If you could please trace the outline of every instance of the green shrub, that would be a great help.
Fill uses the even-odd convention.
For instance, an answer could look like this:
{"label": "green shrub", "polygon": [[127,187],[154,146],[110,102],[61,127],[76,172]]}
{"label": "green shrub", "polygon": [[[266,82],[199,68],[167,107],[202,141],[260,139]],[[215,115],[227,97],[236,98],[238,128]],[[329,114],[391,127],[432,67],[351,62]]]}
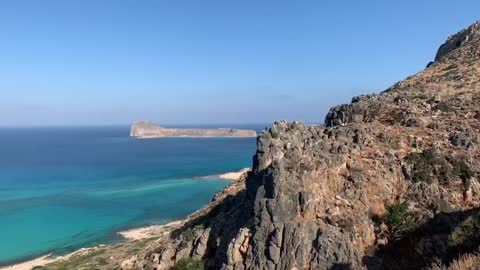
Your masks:
{"label": "green shrub", "polygon": [[204,268],[203,262],[199,259],[196,259],[189,257],[185,258],[183,258],[178,261],[177,262],[173,267],[172,270],[203,270]]}
{"label": "green shrub", "polygon": [[435,179],[438,179],[440,183],[448,183],[452,177],[459,177],[463,180],[467,180],[475,174],[464,160],[457,157],[445,157],[438,154],[432,149],[428,149],[420,153],[410,153],[406,158],[407,162],[412,165],[411,177],[413,182],[422,182],[433,183]]}
{"label": "green shrub", "polygon": [[452,161],[453,173],[454,174],[458,176],[463,180],[467,180],[475,175],[474,174],[474,173],[466,163],[464,160],[460,159],[455,159]]}
{"label": "green shrub", "polygon": [[390,234],[390,238],[396,239],[400,238],[406,234],[410,232],[415,230],[419,224],[415,221],[416,217],[414,213],[409,212],[407,204],[405,202],[399,203],[387,207],[387,213],[383,218],[386,225],[388,226]]}
{"label": "green shrub", "polygon": [[448,241],[448,245],[451,247],[469,246],[469,242],[473,242],[480,237],[480,224],[478,216],[470,216],[464,220],[460,225],[455,228],[453,232],[449,236]]}
{"label": "green shrub", "polygon": [[428,149],[420,153],[410,153],[407,157],[407,162],[412,165],[412,173],[411,177],[414,182],[426,182],[430,184],[434,182],[435,178],[437,178],[442,182],[447,182],[450,177],[451,169],[447,161],[442,157],[435,153],[434,149]]}
{"label": "green shrub", "polygon": [[390,229],[392,231],[396,231],[401,225],[405,223],[408,213],[408,208],[407,204],[405,202],[392,205],[387,207],[387,213],[384,219],[385,223]]}
{"label": "green shrub", "polygon": [[195,238],[195,230],[193,228],[189,228],[182,232],[183,241],[184,240],[186,242],[190,242],[194,240]]}
{"label": "green shrub", "polygon": [[381,122],[385,124],[391,125],[400,124],[404,118],[404,113],[401,111],[397,111],[393,110],[395,111],[390,111],[386,113],[385,114],[380,121]]}

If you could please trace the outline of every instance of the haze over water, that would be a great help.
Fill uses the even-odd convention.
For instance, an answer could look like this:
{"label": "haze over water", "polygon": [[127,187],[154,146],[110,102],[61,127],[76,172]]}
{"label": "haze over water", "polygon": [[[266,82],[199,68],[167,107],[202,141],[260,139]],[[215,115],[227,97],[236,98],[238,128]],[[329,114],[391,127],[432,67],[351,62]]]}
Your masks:
{"label": "haze over water", "polygon": [[[88,246],[120,240],[115,232],[131,227],[162,223],[182,218],[207,204],[214,193],[229,183],[225,180],[215,179],[199,179],[199,177],[237,170],[251,166],[251,160],[255,150],[255,138],[170,138],[143,140],[129,139],[129,127],[106,127],[86,128],[0,128],[0,135],[0,250],[0,265],[52,252],[60,253]],[[249,128],[262,129],[263,125]]]}

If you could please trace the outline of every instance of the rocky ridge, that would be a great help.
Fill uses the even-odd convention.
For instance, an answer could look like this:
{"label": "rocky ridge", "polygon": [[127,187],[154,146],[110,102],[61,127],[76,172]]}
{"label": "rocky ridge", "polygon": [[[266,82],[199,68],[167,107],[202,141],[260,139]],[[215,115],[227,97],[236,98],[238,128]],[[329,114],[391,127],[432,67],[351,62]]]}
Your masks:
{"label": "rocky ridge", "polygon": [[260,134],[257,141],[257,151],[253,161],[253,170],[246,179],[245,190],[241,186],[237,192],[225,198],[208,212],[192,220],[163,240],[131,267],[137,269],[168,269],[181,259],[190,257],[201,261],[207,269],[444,269],[468,257],[458,257],[476,251],[480,242],[478,208],[480,204],[479,164],[480,96],[480,41],[479,22],[449,38],[440,48],[435,62],[423,71],[400,82],[379,94],[354,97],[352,103],[332,107],[325,120],[325,126],[306,126],[300,123],[278,122]]}

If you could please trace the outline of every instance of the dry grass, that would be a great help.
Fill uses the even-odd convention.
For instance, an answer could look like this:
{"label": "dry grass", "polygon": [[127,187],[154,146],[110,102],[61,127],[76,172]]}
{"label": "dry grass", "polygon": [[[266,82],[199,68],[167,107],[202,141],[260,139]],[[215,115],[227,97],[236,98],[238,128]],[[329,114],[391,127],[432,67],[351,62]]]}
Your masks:
{"label": "dry grass", "polygon": [[467,254],[462,256],[457,260],[453,261],[451,265],[446,269],[450,270],[479,270],[480,268],[480,255],[476,254]]}

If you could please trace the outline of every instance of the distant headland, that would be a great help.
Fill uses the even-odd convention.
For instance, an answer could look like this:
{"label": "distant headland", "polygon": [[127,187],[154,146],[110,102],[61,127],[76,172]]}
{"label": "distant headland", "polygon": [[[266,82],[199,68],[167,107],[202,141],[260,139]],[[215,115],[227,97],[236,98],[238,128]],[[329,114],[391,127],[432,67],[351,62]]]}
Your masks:
{"label": "distant headland", "polygon": [[257,135],[256,130],[247,130],[226,128],[204,129],[186,129],[168,128],[164,128],[155,123],[151,122],[141,121],[132,123],[130,134],[131,137],[143,139],[144,138],[151,138],[174,137],[242,137],[256,137]]}

